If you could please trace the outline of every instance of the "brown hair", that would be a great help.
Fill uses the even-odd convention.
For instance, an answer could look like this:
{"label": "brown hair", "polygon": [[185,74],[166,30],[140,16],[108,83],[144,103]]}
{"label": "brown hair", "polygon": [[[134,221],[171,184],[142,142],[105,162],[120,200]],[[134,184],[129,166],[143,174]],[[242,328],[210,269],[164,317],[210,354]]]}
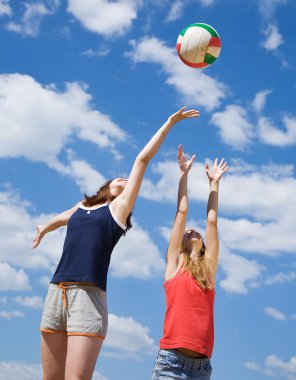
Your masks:
{"label": "brown hair", "polygon": [[190,252],[183,246],[182,248],[184,260],[184,266],[183,270],[186,270],[191,273],[193,277],[198,283],[202,289],[208,289],[212,288],[211,277],[210,271],[205,258],[205,251],[206,247],[203,241],[201,250],[199,255],[195,261],[190,256]]}
{"label": "brown hair", "polygon": [[[110,189],[110,185],[113,180],[108,180],[110,181],[105,182],[94,195],[90,196],[89,196],[85,194],[84,193],[85,199],[82,203],[83,205],[87,207],[91,207],[95,205],[98,205],[111,202],[117,197],[113,195],[112,196]],[[127,230],[131,229],[132,227],[131,219],[132,213],[130,213],[127,218],[126,223],[126,229],[124,233],[124,235],[126,234]]]}

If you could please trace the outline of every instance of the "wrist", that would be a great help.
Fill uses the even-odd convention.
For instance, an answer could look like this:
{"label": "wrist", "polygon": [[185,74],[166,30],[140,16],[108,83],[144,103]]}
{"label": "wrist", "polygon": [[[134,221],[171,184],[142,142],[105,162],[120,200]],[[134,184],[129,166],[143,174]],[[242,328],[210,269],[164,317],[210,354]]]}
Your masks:
{"label": "wrist", "polygon": [[167,119],[167,123],[171,125],[172,126],[178,122],[178,120],[173,119],[175,118],[170,117]]}
{"label": "wrist", "polygon": [[209,184],[211,188],[212,187],[217,188],[219,185],[219,180],[209,180]]}

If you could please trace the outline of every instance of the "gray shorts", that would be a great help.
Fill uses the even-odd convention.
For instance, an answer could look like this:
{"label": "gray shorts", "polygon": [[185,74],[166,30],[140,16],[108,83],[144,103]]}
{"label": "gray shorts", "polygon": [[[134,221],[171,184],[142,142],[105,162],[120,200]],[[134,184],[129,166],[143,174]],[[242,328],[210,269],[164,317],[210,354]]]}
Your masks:
{"label": "gray shorts", "polygon": [[42,332],[57,333],[65,333],[68,335],[78,335],[93,336],[104,339],[107,333],[108,319],[108,314],[106,293],[99,288],[94,286],[81,285],[77,284],[64,286],[55,284],[50,284],[43,311],[40,329]]}

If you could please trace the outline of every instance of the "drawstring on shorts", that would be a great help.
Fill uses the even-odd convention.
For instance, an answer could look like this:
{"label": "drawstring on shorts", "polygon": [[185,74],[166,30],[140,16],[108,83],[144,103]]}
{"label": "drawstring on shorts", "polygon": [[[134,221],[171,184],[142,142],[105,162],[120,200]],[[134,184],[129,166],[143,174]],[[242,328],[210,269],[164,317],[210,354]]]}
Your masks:
{"label": "drawstring on shorts", "polygon": [[61,282],[61,283],[58,284],[58,286],[62,291],[62,300],[65,308],[67,311],[68,306],[67,301],[67,297],[66,293],[67,287],[63,285],[65,284]]}

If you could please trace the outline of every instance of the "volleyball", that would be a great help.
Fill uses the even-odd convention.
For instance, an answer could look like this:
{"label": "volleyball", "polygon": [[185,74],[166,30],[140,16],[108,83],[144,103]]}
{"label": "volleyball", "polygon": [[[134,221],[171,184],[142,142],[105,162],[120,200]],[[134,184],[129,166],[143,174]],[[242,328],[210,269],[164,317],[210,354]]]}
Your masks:
{"label": "volleyball", "polygon": [[189,25],[181,31],[178,37],[176,46],[180,60],[187,65],[194,68],[202,68],[210,66],[219,56],[221,49],[221,40],[216,30],[208,24],[202,23],[195,23]]}

